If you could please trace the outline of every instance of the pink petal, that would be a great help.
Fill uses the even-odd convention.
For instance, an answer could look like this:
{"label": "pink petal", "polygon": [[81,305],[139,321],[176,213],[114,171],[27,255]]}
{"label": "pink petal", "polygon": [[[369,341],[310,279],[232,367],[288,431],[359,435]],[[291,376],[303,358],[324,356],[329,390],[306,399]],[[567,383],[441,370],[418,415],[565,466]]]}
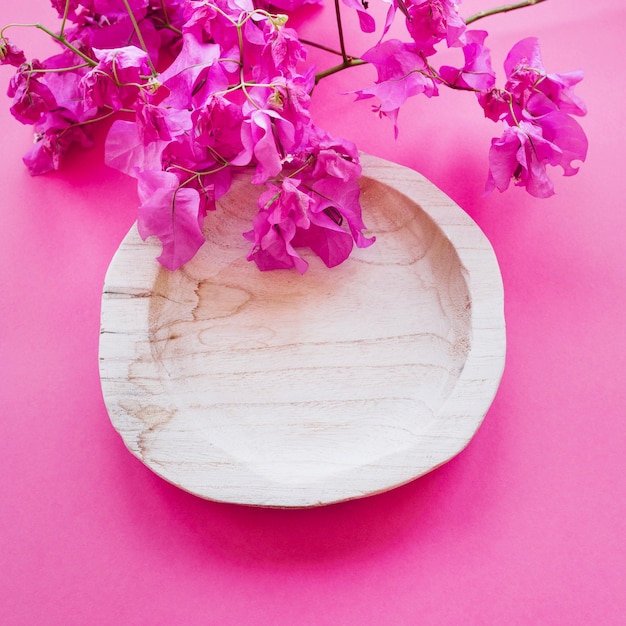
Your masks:
{"label": "pink petal", "polygon": [[196,189],[180,188],[178,178],[172,173],[161,171],[145,171],[138,175],[139,184],[138,186],[139,196],[142,203],[139,209],[137,222],[139,233],[144,240],[150,236],[157,236],[162,244],[162,252],[158,259],[160,263],[170,270],[175,270],[191,260],[205,240],[200,226],[199,213],[200,198]]}
{"label": "pink petal", "polygon": [[140,134],[139,129],[136,123],[117,119],[112,125],[106,137],[104,158],[106,165],[122,172],[132,177],[138,177],[138,172],[146,170],[159,170],[161,166],[161,155],[168,142],[160,140],[146,144]]}

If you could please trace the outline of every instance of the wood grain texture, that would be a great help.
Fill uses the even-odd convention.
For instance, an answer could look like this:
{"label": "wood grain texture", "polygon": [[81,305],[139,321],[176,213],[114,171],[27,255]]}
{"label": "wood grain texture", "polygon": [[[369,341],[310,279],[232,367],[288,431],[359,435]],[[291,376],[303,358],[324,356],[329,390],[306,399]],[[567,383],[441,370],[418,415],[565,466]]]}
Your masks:
{"label": "wood grain texture", "polygon": [[356,250],[346,263],[329,271],[314,255],[306,257],[311,267],[303,277],[292,271],[260,272],[244,259],[249,245],[240,234],[250,228],[257,190],[240,179],[206,221],[207,242],[193,261],[172,274],[158,265],[159,242],[142,242],[133,226],[108,269],[103,293],[100,362],[102,389],[111,421],[130,451],[161,477],[188,491],[208,499],[254,505],[286,507],[314,506],[369,495],[406,483],[451,459],[467,445],[479,426],[495,395],[504,367],[505,333],[501,276],[492,247],[475,223],[452,201],[416,172],[363,154],[362,202],[365,222],[378,240],[372,248]]}

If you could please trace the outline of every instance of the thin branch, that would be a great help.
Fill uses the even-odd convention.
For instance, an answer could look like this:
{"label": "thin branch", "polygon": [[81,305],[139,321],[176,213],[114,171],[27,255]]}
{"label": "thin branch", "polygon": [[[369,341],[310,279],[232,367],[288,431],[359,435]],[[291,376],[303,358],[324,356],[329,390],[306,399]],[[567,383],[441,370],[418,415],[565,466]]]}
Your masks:
{"label": "thin branch", "polygon": [[62,18],[62,21],[59,33],[59,36],[62,37],[64,36],[65,28],[68,17],[69,10],[70,0],[66,0],[64,11]]}
{"label": "thin branch", "polygon": [[339,72],[350,67],[367,64],[367,62],[361,59],[358,59],[347,57],[346,61],[336,66],[327,69],[316,74],[315,79],[315,84],[317,84],[324,78],[331,75]]}
{"label": "thin branch", "polygon": [[146,54],[147,60],[153,75],[153,76],[157,76],[157,72],[155,67],[150,57],[150,55],[139,26],[128,0],[122,0],[130,19],[141,48]]}
{"label": "thin branch", "polygon": [[523,1],[481,11],[467,18],[464,22],[468,25],[480,19],[493,15],[527,7],[546,1],[547,0],[523,0]]}
{"label": "thin branch", "polygon": [[299,38],[299,41],[304,44],[330,53],[338,56],[342,56],[341,52],[326,46],[310,40]]}
{"label": "thin branch", "polygon": [[349,58],[346,52],[342,24],[339,0],[334,0],[335,9],[336,17],[339,39],[341,54],[345,65],[349,63]]}

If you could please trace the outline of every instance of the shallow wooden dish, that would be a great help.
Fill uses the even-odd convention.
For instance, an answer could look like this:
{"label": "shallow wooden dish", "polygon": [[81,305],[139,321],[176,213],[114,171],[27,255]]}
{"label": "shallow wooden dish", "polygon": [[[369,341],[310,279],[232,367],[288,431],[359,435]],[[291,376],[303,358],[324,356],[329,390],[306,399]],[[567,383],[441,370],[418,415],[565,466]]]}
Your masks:
{"label": "shallow wooden dish", "polygon": [[111,420],[130,451],[161,477],[203,498],[244,504],[283,507],[314,506],[374,494],[405,483],[448,461],[465,447],[478,428],[495,395],[504,368],[505,344],[502,280],[492,247],[474,222],[446,196],[414,171],[363,155],[362,201],[365,221],[378,240],[372,248],[356,250],[346,263],[330,271],[311,255],[308,274],[280,271],[262,273],[245,260],[248,244],[240,234],[249,228],[255,208],[252,188],[243,181],[237,184],[206,223],[208,242],[193,261],[173,274],[157,265],[159,243],[143,243],[134,227],[125,238],[108,270],[103,291],[100,369],[103,394]]}

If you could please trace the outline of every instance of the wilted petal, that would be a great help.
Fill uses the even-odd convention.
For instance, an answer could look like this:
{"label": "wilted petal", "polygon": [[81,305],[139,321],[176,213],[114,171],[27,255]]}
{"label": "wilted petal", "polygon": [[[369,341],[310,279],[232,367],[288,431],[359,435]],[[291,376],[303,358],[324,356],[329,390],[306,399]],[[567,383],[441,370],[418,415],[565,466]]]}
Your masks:
{"label": "wilted petal", "polygon": [[[54,109],[57,105],[54,95],[47,85],[34,74],[31,67],[24,63],[10,80],[7,95],[13,98],[13,102],[10,111],[17,120],[24,124],[33,124],[39,121],[45,113]],[[33,63],[33,68],[38,69],[42,65]]]}
{"label": "wilted petal", "polygon": [[73,144],[78,144],[85,148],[93,145],[89,126],[76,125],[75,120],[65,117],[65,111],[47,112],[35,126],[35,142],[32,148],[24,155],[23,160],[31,175],[40,175],[60,168],[63,156]]}
{"label": "wilted petal", "polygon": [[6,39],[2,38],[0,41],[0,65],[11,65],[15,67],[18,67],[27,61],[24,52]]}

